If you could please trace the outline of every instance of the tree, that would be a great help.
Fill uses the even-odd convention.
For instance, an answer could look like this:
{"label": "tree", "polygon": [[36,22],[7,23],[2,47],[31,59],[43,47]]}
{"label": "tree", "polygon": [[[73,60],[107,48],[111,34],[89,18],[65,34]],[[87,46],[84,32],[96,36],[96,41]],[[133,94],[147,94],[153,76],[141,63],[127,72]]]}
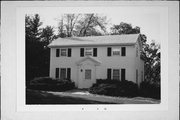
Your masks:
{"label": "tree", "polygon": [[79,16],[81,16],[81,14],[76,14],[78,15],[74,14],[65,14],[60,18],[62,19],[58,19],[59,23],[58,28],[58,36],[61,37],[70,37],[74,35],[75,33],[74,34],[75,30],[75,26],[77,23]]}
{"label": "tree", "polygon": [[106,34],[106,29],[107,21],[105,16],[101,16],[97,14],[66,14],[62,16],[61,19],[58,19],[59,23],[58,28],[58,37],[64,37],[79,36],[83,36],[98,35],[102,35],[102,30],[104,34],[105,32]]}
{"label": "tree", "polygon": [[102,34],[98,29],[97,27],[101,28],[99,29],[102,30],[105,35],[106,33],[106,25],[108,24],[107,19],[105,16],[101,16],[98,14],[85,14],[83,18],[77,23],[79,23],[77,27],[76,25],[76,29],[78,30],[78,36],[83,36],[98,35],[102,35]]}
{"label": "tree", "polygon": [[144,59],[145,65],[145,80],[148,81],[152,82],[153,83],[158,83],[159,85],[160,81],[160,45],[156,43],[154,42],[156,41],[152,41],[150,45],[146,44],[146,46],[145,44],[141,53],[141,57],[145,58]]}
{"label": "tree", "polygon": [[131,24],[126,23],[122,22],[118,25],[113,25],[113,27],[111,27],[111,33],[112,35],[121,34],[135,34],[140,33],[140,27],[137,26],[133,28],[131,25]]}
{"label": "tree", "polygon": [[53,38],[54,40],[55,34],[54,36],[54,31],[53,27],[49,26],[46,26],[46,27],[42,29],[41,37],[41,41],[44,45],[44,47],[48,47],[47,46],[51,41],[52,43]]}
{"label": "tree", "polygon": [[148,81],[155,83],[160,83],[160,45],[156,43],[153,41],[149,44],[146,43],[147,39],[146,35],[140,33],[140,27],[137,26],[133,28],[130,24],[122,22],[118,25],[113,25],[113,27],[111,27],[111,33],[112,35],[125,34],[140,34],[140,35],[142,43],[141,58],[143,58],[145,63],[145,80]]}
{"label": "tree", "polygon": [[48,76],[49,72],[48,70],[49,68],[49,48],[47,48],[47,44],[48,45],[50,41],[52,41],[54,35],[52,27],[48,26],[42,29],[40,28],[42,24],[42,23],[40,20],[40,16],[37,14],[36,14],[33,16],[26,15],[25,18],[26,43],[26,83],[28,84],[30,80],[34,78],[34,77],[47,76]]}

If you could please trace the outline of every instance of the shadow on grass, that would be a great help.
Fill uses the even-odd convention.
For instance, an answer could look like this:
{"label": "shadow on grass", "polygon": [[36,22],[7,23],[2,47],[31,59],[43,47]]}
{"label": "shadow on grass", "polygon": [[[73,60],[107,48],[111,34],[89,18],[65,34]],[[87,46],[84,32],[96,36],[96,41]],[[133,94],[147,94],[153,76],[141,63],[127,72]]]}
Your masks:
{"label": "shadow on grass", "polygon": [[97,101],[84,99],[80,98],[69,97],[65,96],[67,97],[63,96],[57,96],[50,93],[40,91],[36,90],[28,90],[30,89],[26,90],[26,104],[30,105],[31,104],[115,104],[117,103],[103,102]]}

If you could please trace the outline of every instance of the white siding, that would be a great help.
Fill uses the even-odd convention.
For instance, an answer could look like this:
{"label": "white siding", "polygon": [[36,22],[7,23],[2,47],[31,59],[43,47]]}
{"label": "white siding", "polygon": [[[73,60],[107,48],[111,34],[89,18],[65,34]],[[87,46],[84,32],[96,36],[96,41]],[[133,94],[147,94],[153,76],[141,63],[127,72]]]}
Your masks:
{"label": "white siding", "polygon": [[[99,46],[97,47],[91,47],[93,48],[97,48],[97,57],[92,57],[95,59],[101,62],[101,64],[100,66],[96,66],[96,79],[106,79],[107,77],[107,68],[120,68],[118,69],[125,68],[126,70],[126,80],[130,80],[131,81],[136,82],[135,75],[135,70],[139,68],[138,72],[139,71],[143,69],[142,66],[143,63],[140,64],[140,58],[136,58],[135,49],[136,51],[135,46]],[[59,67],[59,68],[63,67],[66,68],[71,68],[71,78],[77,85],[78,81],[78,67],[76,64],[76,62],[82,59],[84,57],[80,57],[80,48],[86,48],[84,47],[67,47],[72,49],[71,53],[71,57],[56,57],[56,48],[51,48],[50,67],[50,77],[55,77],[55,68]],[[107,56],[107,47],[117,48],[126,47],[126,56]],[[140,77],[139,76],[139,81],[140,81]],[[138,75],[140,76],[142,75]]]}

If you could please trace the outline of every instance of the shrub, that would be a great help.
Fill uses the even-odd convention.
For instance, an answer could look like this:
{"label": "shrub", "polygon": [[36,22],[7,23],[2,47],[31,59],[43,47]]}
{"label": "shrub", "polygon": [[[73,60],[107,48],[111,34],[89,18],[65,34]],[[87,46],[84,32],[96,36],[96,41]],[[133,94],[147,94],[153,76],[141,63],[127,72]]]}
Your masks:
{"label": "shrub", "polygon": [[53,91],[64,91],[68,90],[76,88],[75,87],[74,81],[73,83],[71,80],[64,79],[64,80],[59,79],[55,79],[48,77],[38,77],[40,78],[36,78],[31,81],[30,82],[30,86],[29,84],[28,88],[38,90]]}
{"label": "shrub", "polygon": [[96,84],[93,85],[89,90],[90,93],[97,94],[105,95],[114,96],[121,96],[132,97],[137,96],[138,91],[138,87],[137,84],[134,83],[130,81],[124,80],[125,81],[111,80],[106,80],[98,79],[96,83]]}
{"label": "shrub", "polygon": [[160,99],[161,94],[159,93],[161,92],[160,89],[160,85],[156,83],[153,83],[144,81],[142,82],[141,82],[139,91],[139,95],[143,97],[149,97],[157,99]]}

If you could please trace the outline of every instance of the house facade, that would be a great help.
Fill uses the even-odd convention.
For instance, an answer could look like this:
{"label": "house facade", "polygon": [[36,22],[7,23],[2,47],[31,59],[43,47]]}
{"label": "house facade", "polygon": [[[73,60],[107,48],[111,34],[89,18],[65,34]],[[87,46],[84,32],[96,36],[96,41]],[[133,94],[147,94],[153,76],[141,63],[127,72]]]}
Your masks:
{"label": "house facade", "polygon": [[142,46],[139,34],[130,34],[128,35],[119,35],[99,36],[79,37],[63,38],[59,38],[55,40],[49,44],[50,49],[50,77],[63,79],[66,78],[70,79],[75,82],[75,86],[79,88],[87,88],[91,87],[95,82],[96,84],[96,79],[120,80],[127,80],[132,81],[135,83],[140,84],[140,82],[144,80],[144,62],[140,56],[140,51]]}

